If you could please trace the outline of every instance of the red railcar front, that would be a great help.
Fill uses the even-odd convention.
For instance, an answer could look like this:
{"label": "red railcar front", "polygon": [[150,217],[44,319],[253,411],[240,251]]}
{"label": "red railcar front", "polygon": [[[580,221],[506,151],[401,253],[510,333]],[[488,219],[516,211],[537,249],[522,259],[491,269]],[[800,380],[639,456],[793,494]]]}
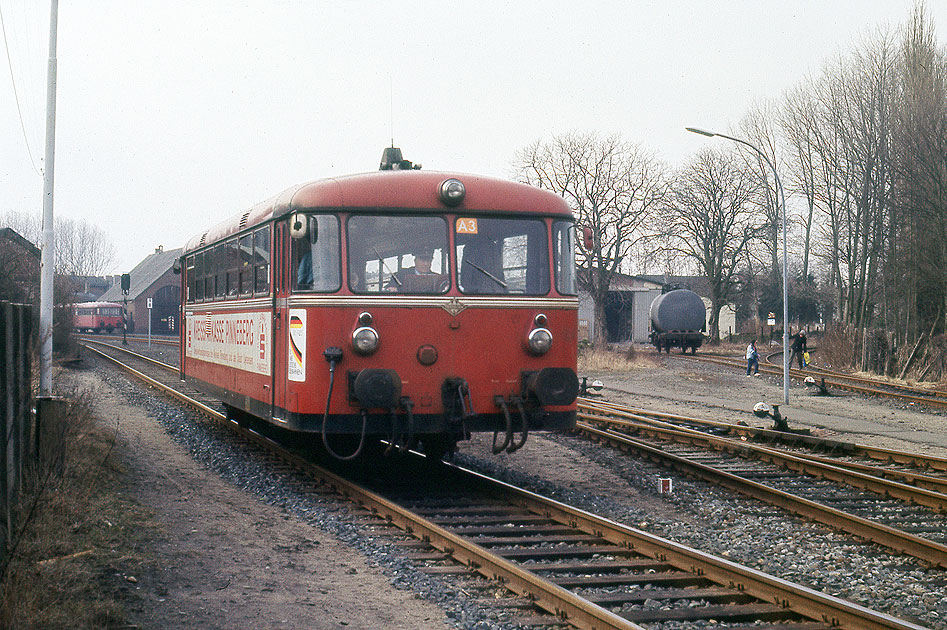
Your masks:
{"label": "red railcar front", "polygon": [[321,433],[328,446],[334,436],[387,437],[400,445],[419,440],[435,451],[477,431],[497,431],[496,450],[519,448],[529,431],[572,427],[575,422],[577,306],[574,281],[572,216],[562,199],[528,186],[480,177],[412,172],[370,174],[322,181],[296,188],[193,240],[185,250],[183,364],[186,377],[221,396],[226,404],[295,430]]}

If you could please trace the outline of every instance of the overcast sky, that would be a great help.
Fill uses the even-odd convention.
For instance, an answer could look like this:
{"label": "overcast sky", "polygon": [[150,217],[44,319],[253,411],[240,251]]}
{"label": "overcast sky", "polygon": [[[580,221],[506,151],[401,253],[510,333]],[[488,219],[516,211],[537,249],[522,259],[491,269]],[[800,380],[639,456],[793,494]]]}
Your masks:
{"label": "overcast sky", "polygon": [[[901,26],[910,17],[914,0],[744,0],[581,3],[530,2],[367,2],[159,0],[61,0],[59,13],[55,215],[98,224],[113,238],[118,254],[112,272],[127,272],[157,246],[181,247],[190,236],[295,184],[323,177],[376,169],[383,148],[392,142],[425,168],[509,177],[515,152],[535,140],[571,131],[615,133],[649,148],[675,167],[711,140],[684,132],[685,125],[727,131],[759,100],[777,98],[879,28]],[[41,0],[0,0],[8,49],[25,128],[21,129],[9,69],[0,66],[0,215],[12,210],[41,214],[43,182],[29,157],[40,167],[44,152],[49,6]],[[947,1],[927,2],[941,47],[947,42]]]}

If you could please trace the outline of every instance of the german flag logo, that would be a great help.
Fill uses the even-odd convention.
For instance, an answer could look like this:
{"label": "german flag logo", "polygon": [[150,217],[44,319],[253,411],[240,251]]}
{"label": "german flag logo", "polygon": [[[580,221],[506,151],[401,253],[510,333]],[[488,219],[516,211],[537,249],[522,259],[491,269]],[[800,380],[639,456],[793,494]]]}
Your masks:
{"label": "german flag logo", "polygon": [[292,355],[297,365],[302,367],[303,363],[303,355],[296,338],[304,333],[304,326],[302,320],[297,316],[290,316],[290,333],[289,337],[290,341],[290,347]]}

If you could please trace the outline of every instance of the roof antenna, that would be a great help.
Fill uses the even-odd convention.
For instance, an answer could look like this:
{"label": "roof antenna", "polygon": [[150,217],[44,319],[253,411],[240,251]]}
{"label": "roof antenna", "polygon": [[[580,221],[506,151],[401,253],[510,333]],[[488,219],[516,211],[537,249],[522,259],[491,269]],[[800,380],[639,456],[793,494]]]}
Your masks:
{"label": "roof antenna", "polygon": [[394,148],[393,129],[393,79],[391,74],[389,74],[389,80],[390,102],[390,123],[391,143],[391,147]]}

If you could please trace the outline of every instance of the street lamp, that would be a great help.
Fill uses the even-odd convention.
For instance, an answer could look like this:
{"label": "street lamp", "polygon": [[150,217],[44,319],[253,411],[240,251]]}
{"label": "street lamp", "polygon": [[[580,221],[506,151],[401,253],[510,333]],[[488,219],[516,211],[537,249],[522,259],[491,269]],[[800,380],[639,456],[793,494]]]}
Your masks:
{"label": "street lamp", "polygon": [[789,359],[788,296],[787,245],[787,214],[784,193],[775,166],[761,150],[752,144],[744,140],[723,134],[696,128],[689,127],[685,130],[709,137],[721,137],[745,145],[757,153],[773,171],[777,190],[779,191],[782,208],[782,242],[783,254],[782,258],[783,276],[783,322],[784,326],[783,343],[783,366],[784,404],[789,404]]}

